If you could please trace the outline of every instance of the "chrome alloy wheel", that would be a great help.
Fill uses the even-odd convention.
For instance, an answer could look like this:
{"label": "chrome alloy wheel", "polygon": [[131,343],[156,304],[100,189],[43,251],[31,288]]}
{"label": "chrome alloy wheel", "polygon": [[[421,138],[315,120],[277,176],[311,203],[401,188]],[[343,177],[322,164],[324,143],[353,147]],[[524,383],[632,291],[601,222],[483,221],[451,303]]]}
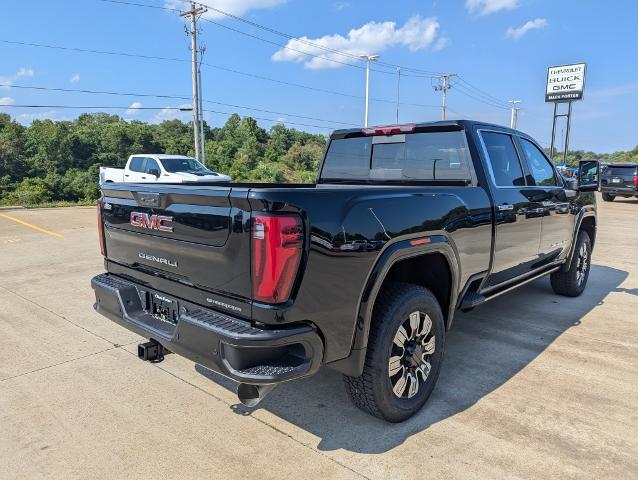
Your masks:
{"label": "chrome alloy wheel", "polygon": [[582,285],[582,284],[585,279],[589,266],[589,253],[587,243],[583,242],[581,245],[578,253],[576,271],[576,278],[578,285]]}
{"label": "chrome alloy wheel", "polygon": [[432,321],[426,313],[419,311],[415,311],[400,325],[394,337],[388,365],[388,372],[394,394],[400,398],[412,398],[418,393],[420,382],[426,382],[431,369],[430,357],[435,353],[435,337],[432,331]]}

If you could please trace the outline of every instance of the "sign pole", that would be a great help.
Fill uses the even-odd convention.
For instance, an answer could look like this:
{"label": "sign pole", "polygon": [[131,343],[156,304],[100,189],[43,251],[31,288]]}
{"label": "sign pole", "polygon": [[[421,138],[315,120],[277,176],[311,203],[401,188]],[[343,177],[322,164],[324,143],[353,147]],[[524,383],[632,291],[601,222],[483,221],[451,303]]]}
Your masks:
{"label": "sign pole", "polygon": [[557,111],[557,107],[558,103],[554,102],[553,124],[552,129],[551,139],[550,156],[550,160],[553,162],[555,147],[555,133],[556,127]]}
{"label": "sign pole", "polygon": [[564,142],[563,163],[565,165],[567,165],[567,156],[569,145],[569,140],[571,120],[572,106],[572,101],[569,101],[568,104],[567,122],[566,133]]}

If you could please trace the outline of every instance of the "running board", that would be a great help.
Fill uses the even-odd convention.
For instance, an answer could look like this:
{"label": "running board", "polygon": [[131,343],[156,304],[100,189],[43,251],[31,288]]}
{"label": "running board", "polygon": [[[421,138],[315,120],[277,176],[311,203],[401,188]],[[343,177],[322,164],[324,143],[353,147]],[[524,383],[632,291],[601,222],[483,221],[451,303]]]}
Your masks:
{"label": "running board", "polygon": [[488,301],[494,298],[496,298],[517,288],[527,284],[547,275],[552,273],[560,269],[562,265],[558,265],[558,266],[551,268],[540,273],[534,275],[526,279],[519,283],[517,283],[491,294],[486,294],[485,301]]}
{"label": "running board", "polygon": [[465,312],[469,311],[485,302],[487,297],[476,292],[468,292],[464,297],[459,307],[460,310]]}
{"label": "running board", "polygon": [[466,312],[492,299],[509,292],[519,287],[527,284],[560,269],[560,265],[549,269],[537,274],[533,275],[519,283],[516,283],[490,294],[490,293],[467,292],[459,306],[459,310]]}

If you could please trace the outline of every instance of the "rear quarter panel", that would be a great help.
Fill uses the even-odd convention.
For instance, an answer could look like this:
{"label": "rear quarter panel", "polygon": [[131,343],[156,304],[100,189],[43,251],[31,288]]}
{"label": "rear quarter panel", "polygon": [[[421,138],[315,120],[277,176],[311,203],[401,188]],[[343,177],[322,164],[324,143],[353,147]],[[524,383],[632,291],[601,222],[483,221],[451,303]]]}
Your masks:
{"label": "rear quarter panel", "polygon": [[328,363],[348,356],[351,350],[362,293],[370,274],[384,251],[396,242],[429,234],[444,235],[455,253],[459,275],[457,288],[461,288],[472,274],[488,270],[492,236],[492,209],[487,193],[481,187],[406,187],[330,186],[325,185],[310,189],[257,189],[250,192],[249,201],[254,211],[298,211],[305,222],[307,248],[291,303],[278,308],[253,306],[253,319],[266,323],[312,321],[324,335],[326,347],[324,361]]}

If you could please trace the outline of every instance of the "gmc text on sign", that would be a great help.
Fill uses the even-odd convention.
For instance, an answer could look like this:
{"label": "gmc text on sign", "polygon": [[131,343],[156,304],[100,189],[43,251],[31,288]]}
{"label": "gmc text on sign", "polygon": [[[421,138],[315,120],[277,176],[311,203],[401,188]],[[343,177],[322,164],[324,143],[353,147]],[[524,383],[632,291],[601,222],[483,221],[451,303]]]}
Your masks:
{"label": "gmc text on sign", "polygon": [[567,101],[580,100],[583,96],[586,64],[582,63],[578,64],[557,66],[548,68],[545,102]]}

